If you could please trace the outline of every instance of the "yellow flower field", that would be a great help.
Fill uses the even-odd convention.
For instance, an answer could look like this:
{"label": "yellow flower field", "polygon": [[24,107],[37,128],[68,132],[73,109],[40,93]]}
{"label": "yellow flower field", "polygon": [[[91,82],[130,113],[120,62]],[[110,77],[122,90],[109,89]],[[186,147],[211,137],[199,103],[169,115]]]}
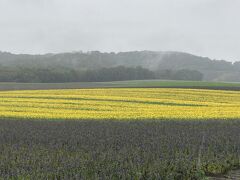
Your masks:
{"label": "yellow flower field", "polygon": [[204,90],[182,89],[133,88],[120,88],[118,89],[94,89],[72,90],[51,90],[17,91],[4,91],[0,92],[0,118],[39,119],[240,119],[240,93],[237,91]]}

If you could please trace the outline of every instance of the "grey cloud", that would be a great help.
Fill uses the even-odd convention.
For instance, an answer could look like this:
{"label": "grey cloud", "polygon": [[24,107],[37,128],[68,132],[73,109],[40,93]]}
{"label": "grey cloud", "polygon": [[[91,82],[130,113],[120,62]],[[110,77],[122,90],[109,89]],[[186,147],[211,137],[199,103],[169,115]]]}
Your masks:
{"label": "grey cloud", "polygon": [[240,60],[240,52],[237,47],[240,47],[240,22],[238,18],[240,15],[240,0],[120,0],[17,0],[0,0],[0,50],[18,53],[36,53],[59,52],[79,50],[87,51],[91,50],[110,51],[151,50],[161,50],[184,51],[213,58],[232,60],[230,61]]}

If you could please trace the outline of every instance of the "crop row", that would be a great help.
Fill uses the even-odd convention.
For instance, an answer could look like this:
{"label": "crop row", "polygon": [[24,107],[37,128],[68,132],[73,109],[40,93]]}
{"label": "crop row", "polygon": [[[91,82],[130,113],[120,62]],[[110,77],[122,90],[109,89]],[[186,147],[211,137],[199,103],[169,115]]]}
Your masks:
{"label": "crop row", "polygon": [[240,128],[240,121],[235,120],[207,121],[153,121],[149,120],[145,121],[60,121],[0,120],[0,177],[3,179],[172,179],[182,180],[193,179],[202,179],[207,176],[212,175],[224,174],[230,169],[235,168],[239,168],[240,162],[240,140],[239,136]]}
{"label": "crop row", "polygon": [[240,93],[232,91],[227,91],[174,89],[130,89],[125,88],[121,89],[98,89],[76,90],[59,90],[25,91],[10,91],[0,92],[0,118],[43,119],[126,119],[220,119],[236,119],[240,118]]}

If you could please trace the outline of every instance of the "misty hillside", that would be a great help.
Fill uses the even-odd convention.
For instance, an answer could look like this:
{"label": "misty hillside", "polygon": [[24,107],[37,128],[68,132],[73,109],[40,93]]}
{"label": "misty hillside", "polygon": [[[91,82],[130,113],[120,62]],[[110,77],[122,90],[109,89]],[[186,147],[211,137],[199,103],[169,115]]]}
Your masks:
{"label": "misty hillside", "polygon": [[240,81],[240,62],[233,63],[222,60],[212,60],[208,58],[193,55],[185,53],[177,52],[163,52],[141,51],[132,52],[110,53],[103,53],[96,51],[92,52],[84,53],[80,52],[66,53],[57,54],[35,55],[17,55],[9,53],[4,52],[0,52],[0,67],[13,68],[65,68],[82,71],[83,70],[91,70],[105,68],[109,68],[121,66],[134,68],[140,66],[149,70],[156,72],[160,72],[168,70],[173,70],[173,71],[185,69],[190,70],[196,70],[204,74],[203,80],[218,81]]}

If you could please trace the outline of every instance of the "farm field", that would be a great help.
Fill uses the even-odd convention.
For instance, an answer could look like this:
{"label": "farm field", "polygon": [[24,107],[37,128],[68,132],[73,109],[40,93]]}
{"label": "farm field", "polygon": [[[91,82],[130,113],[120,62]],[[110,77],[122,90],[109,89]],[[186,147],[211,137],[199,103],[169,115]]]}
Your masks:
{"label": "farm field", "polygon": [[207,177],[222,177],[231,170],[240,169],[240,91],[175,88],[131,88],[99,88],[77,89],[41,90],[28,90],[0,91],[0,179],[129,179],[152,179],[175,180],[207,179]]}
{"label": "farm field", "polygon": [[214,119],[240,119],[240,93],[236,91],[204,90],[191,89],[149,88],[108,88],[106,89],[91,89],[69,90],[51,90],[17,91],[4,91],[0,92],[0,118],[31,119],[62,120],[70,119],[75,120],[88,119],[127,120],[154,119],[161,119],[165,120],[169,119],[182,120],[189,120],[193,119],[197,120]]}
{"label": "farm field", "polygon": [[0,179],[89,179],[93,180],[98,179],[149,179],[180,180],[205,179],[210,176],[221,177],[230,170],[240,168],[240,140],[239,136],[240,128],[240,121],[235,120],[207,121],[154,121],[147,119],[143,121],[43,121],[22,120],[0,120]]}
{"label": "farm field", "polygon": [[125,88],[129,87],[134,88],[140,87],[145,88],[173,88],[204,89],[226,90],[240,90],[240,83],[236,83],[216,82],[206,82],[198,81],[200,82],[192,81],[176,81],[156,80],[133,80],[129,81],[125,81],[103,82],[90,82],[68,83],[8,83],[0,82],[0,90],[38,90],[43,89],[41,90],[48,89],[69,89],[90,88]]}

